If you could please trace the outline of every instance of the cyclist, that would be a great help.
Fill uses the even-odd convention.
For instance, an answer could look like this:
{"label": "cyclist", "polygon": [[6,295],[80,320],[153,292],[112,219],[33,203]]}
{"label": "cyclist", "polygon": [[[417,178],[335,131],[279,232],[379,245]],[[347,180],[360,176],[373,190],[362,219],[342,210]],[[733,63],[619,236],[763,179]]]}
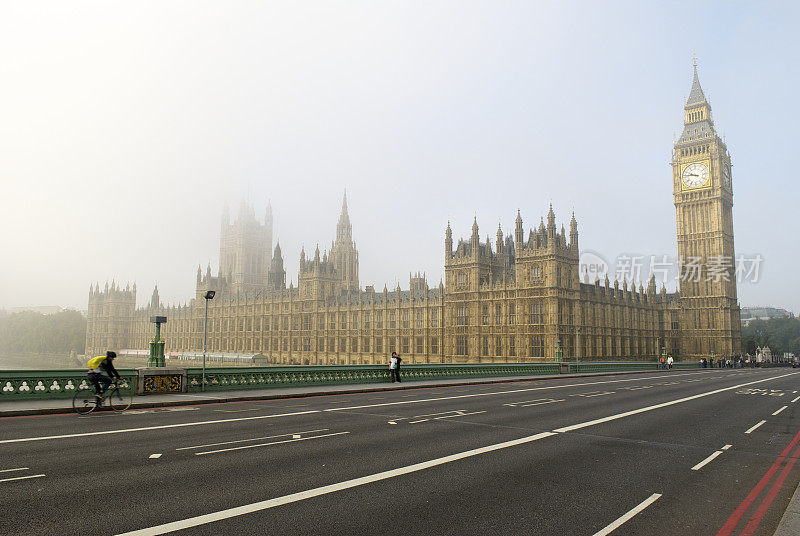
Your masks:
{"label": "cyclist", "polygon": [[95,388],[95,397],[102,398],[105,392],[112,383],[112,378],[118,380],[122,378],[113,365],[113,361],[116,357],[116,353],[112,351],[107,351],[105,356],[98,356],[93,358],[88,361],[89,370],[88,374],[88,378]]}

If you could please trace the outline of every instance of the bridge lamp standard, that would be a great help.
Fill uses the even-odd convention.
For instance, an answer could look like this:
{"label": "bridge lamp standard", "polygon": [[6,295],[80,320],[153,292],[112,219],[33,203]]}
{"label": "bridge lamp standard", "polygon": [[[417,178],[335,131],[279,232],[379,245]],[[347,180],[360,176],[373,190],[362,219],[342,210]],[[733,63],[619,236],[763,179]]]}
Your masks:
{"label": "bridge lamp standard", "polygon": [[204,333],[203,344],[203,353],[202,376],[201,391],[205,391],[206,378],[205,380],[206,358],[207,334],[208,303],[208,302],[214,298],[215,294],[215,290],[207,290],[204,295],[205,305]]}

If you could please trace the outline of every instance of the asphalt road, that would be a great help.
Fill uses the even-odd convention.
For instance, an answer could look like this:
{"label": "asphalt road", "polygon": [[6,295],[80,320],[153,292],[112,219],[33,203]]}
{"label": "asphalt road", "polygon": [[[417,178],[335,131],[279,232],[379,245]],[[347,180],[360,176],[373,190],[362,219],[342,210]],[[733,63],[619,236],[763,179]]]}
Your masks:
{"label": "asphalt road", "polygon": [[477,385],[130,411],[123,414],[33,416],[0,419],[0,527],[12,534],[204,534],[449,535],[522,534],[565,535],[627,534],[680,535],[773,534],[800,478],[800,417],[800,373],[791,369],[748,369],[744,370],[667,371],[649,374]]}

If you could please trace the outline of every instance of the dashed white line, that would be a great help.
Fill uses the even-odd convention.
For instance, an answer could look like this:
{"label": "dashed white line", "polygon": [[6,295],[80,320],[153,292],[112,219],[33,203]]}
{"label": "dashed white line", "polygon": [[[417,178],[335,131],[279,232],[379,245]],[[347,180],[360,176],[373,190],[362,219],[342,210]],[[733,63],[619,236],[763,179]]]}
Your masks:
{"label": "dashed white line", "polygon": [[[289,495],[173,522],[126,533],[119,536],[153,536],[205,524],[286,504],[410,473],[469,457],[530,442],[557,435],[557,432],[565,432],[677,404],[767,381],[771,381],[796,374],[796,372],[775,377],[759,380],[708,392],[591,421],[586,422],[556,430],[472,450],[375,474],[296,493]],[[648,499],[594,536],[606,535],[661,497],[661,494],[653,494]],[[389,403],[338,409],[357,409],[363,407],[372,407],[397,404]],[[445,397],[442,399],[464,398],[460,397]]]}
{"label": "dashed white line", "polygon": [[731,448],[733,446],[729,444],[726,444],[726,445],[722,447],[722,450],[726,451],[727,450]]}
{"label": "dashed white line", "polygon": [[338,432],[336,433],[326,434],[296,439],[291,439],[266,443],[234,447],[194,453],[197,455],[202,455],[248,449],[253,448],[302,441],[326,437],[336,436],[339,435],[348,434],[351,432]]}
{"label": "dashed white line", "polygon": [[[311,410],[277,414],[193,422],[134,428],[121,429],[47,436],[41,436],[0,440],[0,444],[95,436],[186,427],[265,419],[358,409],[393,405],[414,404],[456,399],[509,394],[515,393],[551,389],[560,389],[564,388],[637,381],[641,381],[645,378],[626,379],[570,384],[523,389],[425,399],[392,402],[316,410]],[[794,372],[720,389],[644,409],[635,410],[636,413],[687,401],[743,387],[768,381],[772,381],[800,373]],[[582,423],[579,428],[590,425],[589,423]],[[621,417],[615,416],[607,420]]]}
{"label": "dashed white line", "polygon": [[474,449],[427,461],[333,484],[312,489],[280,497],[215,512],[208,514],[125,533],[118,536],[154,536],[184,529],[263,510],[375,482],[415,472],[493,451],[499,450],[531,442],[556,435],[551,432],[544,432],[538,434]]}
{"label": "dashed white line", "polygon": [[[209,447],[232,444],[249,442],[288,436],[293,434],[284,433],[286,434],[279,434],[275,435],[258,437],[247,439],[237,440],[192,446],[176,448],[175,450],[186,450]],[[312,433],[327,431],[330,429],[317,429],[297,433],[295,434]]]}
{"label": "dashed white line", "polygon": [[762,425],[766,423],[766,421],[764,420],[762,420],[744,432],[745,434],[749,434],[755,430]]}
{"label": "dashed white line", "polygon": [[800,396],[799,396],[795,398],[790,402],[794,403],[798,401],[799,399],[800,401]]}
{"label": "dashed white line", "polygon": [[[685,402],[698,399],[712,395],[737,389],[745,386],[774,380],[795,374],[794,373],[783,375],[765,379],[711,391],[654,405],[641,408],[577,424],[556,429],[554,431],[558,433],[568,432],[595,425],[658,409]],[[763,422],[753,428],[754,429],[764,423]]]}
{"label": "dashed white line", "polygon": [[546,404],[555,403],[565,401],[565,399],[539,399],[535,400],[503,404],[503,406],[514,407],[527,407]]}
{"label": "dashed white line", "polygon": [[661,494],[653,494],[648,498],[630,511],[603,529],[592,536],[606,536],[632,518],[637,514],[642,511],[662,496]]}
{"label": "dashed white line", "polygon": [[691,468],[691,470],[696,471],[700,469],[704,466],[709,463],[722,453],[722,451],[721,450],[717,450],[712,454],[702,461]]}
{"label": "dashed white line", "polygon": [[33,475],[17,477],[2,479],[0,479],[0,483],[5,482],[21,480],[36,478],[47,476],[44,474],[39,474],[37,475]]}
{"label": "dashed white line", "polygon": [[22,467],[20,468],[16,468],[0,470],[0,473],[11,472],[26,470],[30,469],[27,467]]}
{"label": "dashed white line", "polygon": [[275,419],[279,417],[293,417],[297,415],[307,415],[310,413],[321,413],[321,410],[315,409],[307,411],[298,411],[291,413],[280,413],[273,415],[259,415],[255,417],[237,417],[233,419],[222,419],[211,421],[184,422],[176,424],[163,424],[156,426],[143,426],[140,428],[123,428],[119,430],[104,430],[100,432],[82,432],[74,434],[68,434],[48,436],[28,437],[22,437],[18,439],[4,439],[0,440],[0,445],[7,443],[21,443],[29,441],[43,441],[47,439],[64,439],[72,437],[84,437],[115,434],[122,434],[130,432],[145,432],[149,430],[162,430],[170,428],[183,428],[187,426],[202,426],[208,424],[218,424],[230,422],[253,421],[260,419]]}
{"label": "dashed white line", "polygon": [[787,408],[789,406],[783,406],[771,414],[773,416],[775,416],[779,414]]}
{"label": "dashed white line", "polygon": [[161,457],[163,455],[160,453],[154,453],[149,456],[149,459],[157,459]]}

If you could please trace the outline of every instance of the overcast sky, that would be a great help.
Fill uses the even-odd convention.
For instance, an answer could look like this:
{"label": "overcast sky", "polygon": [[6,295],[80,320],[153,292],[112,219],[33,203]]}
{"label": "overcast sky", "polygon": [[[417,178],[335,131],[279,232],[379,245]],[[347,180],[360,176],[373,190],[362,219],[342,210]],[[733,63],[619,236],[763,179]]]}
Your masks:
{"label": "overcast sky", "polygon": [[796,170],[798,10],[797,2],[436,2],[323,2],[33,1],[0,1],[0,227],[0,306],[57,305],[86,309],[90,282],[137,282],[139,305],[146,304],[156,282],[165,303],[184,302],[193,297],[197,264],[218,266],[220,217],[226,204],[234,214],[245,197],[260,215],[270,199],[289,280],[296,281],[300,248],[330,247],[346,187],[354,237],[360,252],[360,284],[407,288],[409,271],[425,271],[432,287],[442,278],[444,229],[450,220],[455,238],[469,236],[475,214],[483,237],[512,229],[519,208],[527,228],[536,225],[552,201],[560,225],[575,211],[582,246],[612,261],[621,254],[677,255],[670,158],[674,133],[681,133],[683,106],[691,85],[692,53],[696,52],[701,83],[733,157],[735,252],[764,257],[758,282],[739,285],[739,302],[800,310],[800,288],[796,282],[799,185]]}

